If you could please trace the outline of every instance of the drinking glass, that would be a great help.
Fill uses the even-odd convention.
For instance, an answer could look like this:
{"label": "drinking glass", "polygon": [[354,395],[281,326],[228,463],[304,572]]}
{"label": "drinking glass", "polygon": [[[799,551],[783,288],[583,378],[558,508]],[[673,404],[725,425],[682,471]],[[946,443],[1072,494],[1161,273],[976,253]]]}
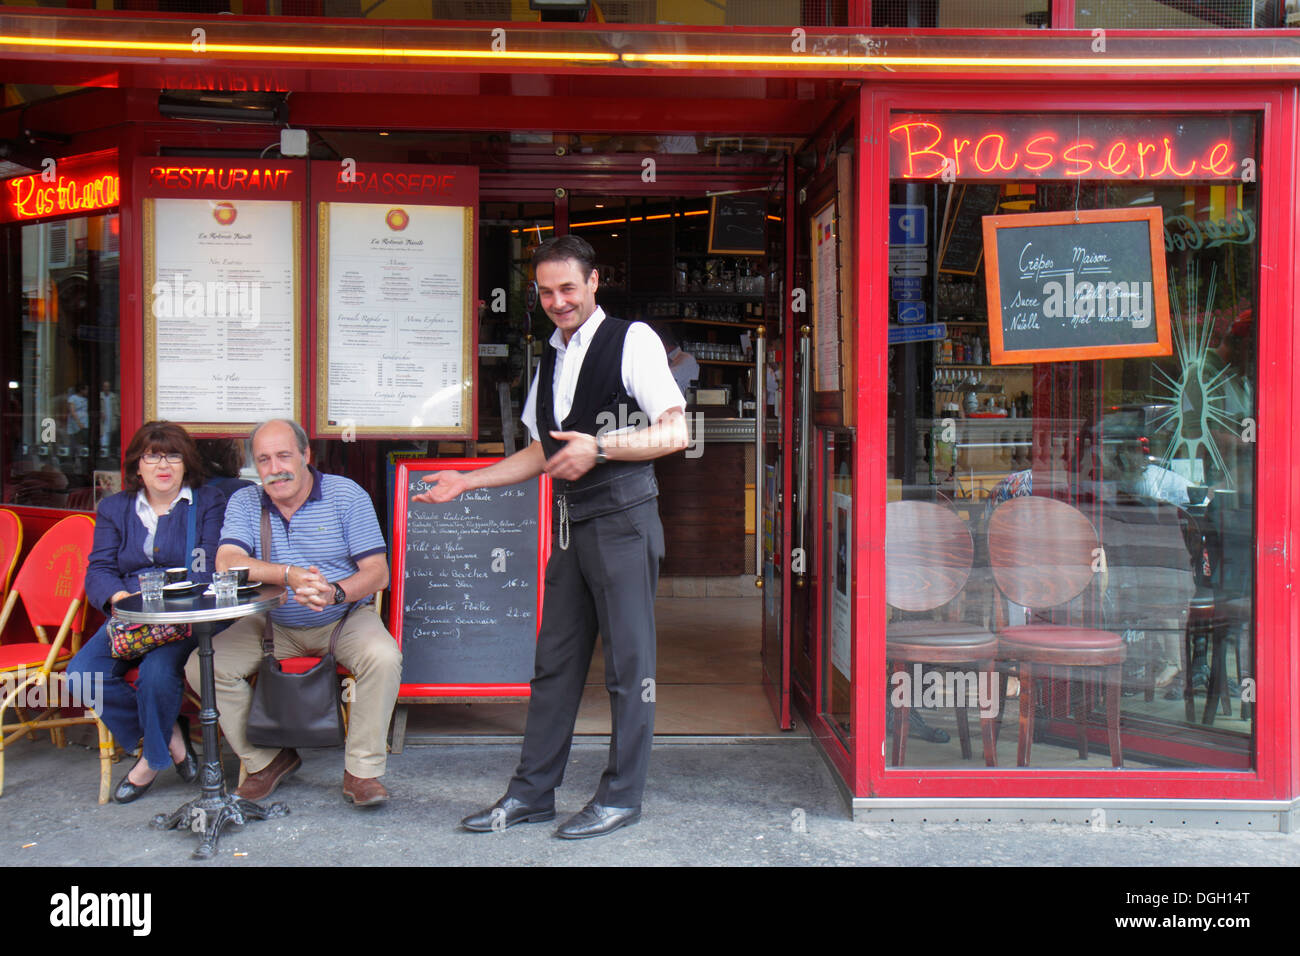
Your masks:
{"label": "drinking glass", "polygon": [[240,574],[236,571],[228,570],[226,571],[218,571],[213,574],[213,589],[218,599],[228,599],[236,597]]}
{"label": "drinking glass", "polygon": [[147,601],[161,600],[163,592],[163,587],[166,580],[166,572],[161,569],[149,569],[141,572],[138,576],[141,588],[142,598]]}

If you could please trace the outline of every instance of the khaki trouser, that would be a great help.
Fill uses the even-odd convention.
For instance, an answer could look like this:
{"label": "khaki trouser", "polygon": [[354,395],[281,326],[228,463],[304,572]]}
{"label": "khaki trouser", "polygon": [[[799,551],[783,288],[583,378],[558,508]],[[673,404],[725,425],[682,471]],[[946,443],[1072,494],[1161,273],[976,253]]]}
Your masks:
{"label": "khaki trouser", "polygon": [[[345,767],[355,777],[372,778],[384,775],[387,755],[387,731],[400,686],[402,655],[396,643],[371,606],[355,609],[339,634],[335,647],[336,660],[356,678],[347,732]],[[253,693],[248,678],[257,672],[262,656],[261,644],[265,615],[242,618],[213,638],[215,689],[221,729],[250,774],[263,770],[279,751],[256,747],[247,741],[246,728]],[[319,656],[327,652],[335,621],[318,627],[296,628],[274,625],[275,657],[279,659],[303,656]],[[198,651],[193,652],[186,665],[186,675],[192,687],[201,687]]]}

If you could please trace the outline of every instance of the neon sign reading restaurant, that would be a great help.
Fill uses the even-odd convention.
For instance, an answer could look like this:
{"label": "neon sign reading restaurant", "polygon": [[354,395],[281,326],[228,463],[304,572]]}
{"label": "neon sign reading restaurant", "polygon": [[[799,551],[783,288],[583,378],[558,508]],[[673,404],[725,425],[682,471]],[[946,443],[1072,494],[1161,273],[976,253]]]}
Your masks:
{"label": "neon sign reading restaurant", "polygon": [[116,157],[109,156],[89,162],[75,158],[53,162],[42,172],[4,180],[4,201],[0,213],[0,221],[19,221],[81,213],[113,207],[120,203],[120,178],[116,171]]}
{"label": "neon sign reading restaurant", "polygon": [[896,114],[891,120],[889,131],[891,177],[907,179],[1104,179],[1193,181],[1253,178],[1256,173],[1254,122],[1250,116],[1212,116],[1166,115],[1154,116],[1065,114],[1020,116],[963,113],[959,114]]}

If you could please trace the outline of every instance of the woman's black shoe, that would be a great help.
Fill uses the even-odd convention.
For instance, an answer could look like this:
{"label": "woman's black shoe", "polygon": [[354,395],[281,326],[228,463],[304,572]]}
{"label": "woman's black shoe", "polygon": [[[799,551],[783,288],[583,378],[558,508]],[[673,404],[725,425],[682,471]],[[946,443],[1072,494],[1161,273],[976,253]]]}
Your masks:
{"label": "woman's black shoe", "polygon": [[114,801],[121,804],[130,803],[142,796],[152,785],[153,779],[142,785],[135,784],[130,781],[128,772],[119,783],[112,796]]}
{"label": "woman's black shoe", "polygon": [[178,716],[177,723],[181,730],[186,752],[186,756],[174,764],[176,772],[185,783],[192,783],[198,778],[198,761],[190,736],[190,724],[188,718],[184,716]]}

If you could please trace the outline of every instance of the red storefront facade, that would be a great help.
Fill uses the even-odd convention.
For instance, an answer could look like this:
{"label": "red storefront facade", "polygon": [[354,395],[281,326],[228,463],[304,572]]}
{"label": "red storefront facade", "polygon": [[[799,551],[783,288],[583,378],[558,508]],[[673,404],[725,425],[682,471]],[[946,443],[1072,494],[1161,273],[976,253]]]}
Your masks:
{"label": "red storefront facade", "polygon": [[[289,127],[357,133],[357,164],[421,165],[372,136],[423,137],[440,144],[425,162],[478,164],[481,201],[552,203],[556,232],[583,218],[585,197],[618,193],[649,203],[697,189],[719,194],[780,180],[768,212],[780,231],[780,318],[766,350],[783,386],[766,404],[772,433],[756,494],[770,503],[757,576],[766,578],[763,667],[777,727],[808,726],[857,816],[893,819],[1080,819],[1103,809],[1111,821],[1291,828],[1300,804],[1300,666],[1292,541],[1300,504],[1293,443],[1297,209],[1290,185],[1299,174],[1300,38],[1290,31],[921,30],[501,24],[434,24],[117,14],[0,15],[0,81],[89,88],[3,115],[6,139],[39,129],[69,182],[42,181],[38,170],[4,192],[3,230],[85,214],[88,206],[117,211],[120,432],[127,436],[145,420],[146,328],[140,162],[229,168],[228,150],[263,150],[272,139],[254,127],[168,120],[159,110],[160,90],[288,91]],[[1145,701],[1160,665],[1177,666],[1190,686],[1197,650],[1186,605],[1158,626],[1123,601],[1154,592],[1151,575],[1136,575],[1125,599],[1086,592],[1072,612],[1093,629],[1124,633],[1125,677],[1099,677],[1081,699],[1059,676],[1044,682],[1033,757],[1016,766],[1017,718],[1005,720],[993,760],[956,760],[891,754],[891,623],[914,619],[892,593],[886,551],[894,503],[925,499],[961,516],[974,555],[948,601],[921,613],[1000,631],[1007,590],[986,555],[1002,476],[1033,474],[1036,497],[1053,498],[1088,516],[1115,568],[1099,591],[1127,588],[1114,487],[1123,484],[1119,413],[1141,415],[1142,469],[1157,467],[1179,495],[1138,495],[1159,528],[1168,505],[1172,541],[1200,529],[1201,552],[1145,561],[1181,590],[1203,583],[1187,562],[1201,556],[1220,609],[1198,653],[1237,652],[1233,713],[1207,723],[1205,698]],[[1164,204],[1174,304],[1205,356],[1234,332],[1250,349],[1200,380],[1207,389],[1232,379],[1241,394],[1197,406],[1229,412],[1186,453],[1160,429],[1169,408],[1158,383],[1189,368],[1153,360],[1079,359],[994,368],[980,337],[981,272],[957,264],[961,209],[983,195],[999,213]],[[741,140],[763,138],[790,144],[762,167],[660,149],[666,136]],[[834,329],[817,313],[817,229],[832,221],[839,243]],[[902,254],[893,206],[928,220],[924,255]],[[944,318],[963,362],[898,330]],[[34,537],[72,504],[14,507]],[[1119,696],[1125,764],[1108,759],[1108,704]],[[1093,761],[1052,759],[1078,732],[1093,749]],[[348,463],[370,469],[384,452],[361,441]],[[304,417],[321,418],[308,371],[303,372]],[[516,142],[489,163],[480,145],[494,135]],[[1019,683],[1030,673],[1008,654],[996,670]],[[317,348],[307,320],[296,339],[309,357]],[[1053,6],[1053,26],[1074,23],[1069,5]],[[303,314],[315,315],[315,282],[305,283]],[[592,141],[625,133],[643,137],[609,147]],[[849,23],[870,24],[870,14],[851,4]],[[104,179],[104,151],[116,166],[116,186]],[[312,275],[310,241],[301,252],[303,275]],[[920,300],[921,323],[899,321]],[[1188,202],[1187,224],[1173,222],[1179,202]],[[1250,436],[1227,450],[1224,432]],[[1133,475],[1119,499],[1131,507]],[[7,343],[18,320],[6,311]]]}

